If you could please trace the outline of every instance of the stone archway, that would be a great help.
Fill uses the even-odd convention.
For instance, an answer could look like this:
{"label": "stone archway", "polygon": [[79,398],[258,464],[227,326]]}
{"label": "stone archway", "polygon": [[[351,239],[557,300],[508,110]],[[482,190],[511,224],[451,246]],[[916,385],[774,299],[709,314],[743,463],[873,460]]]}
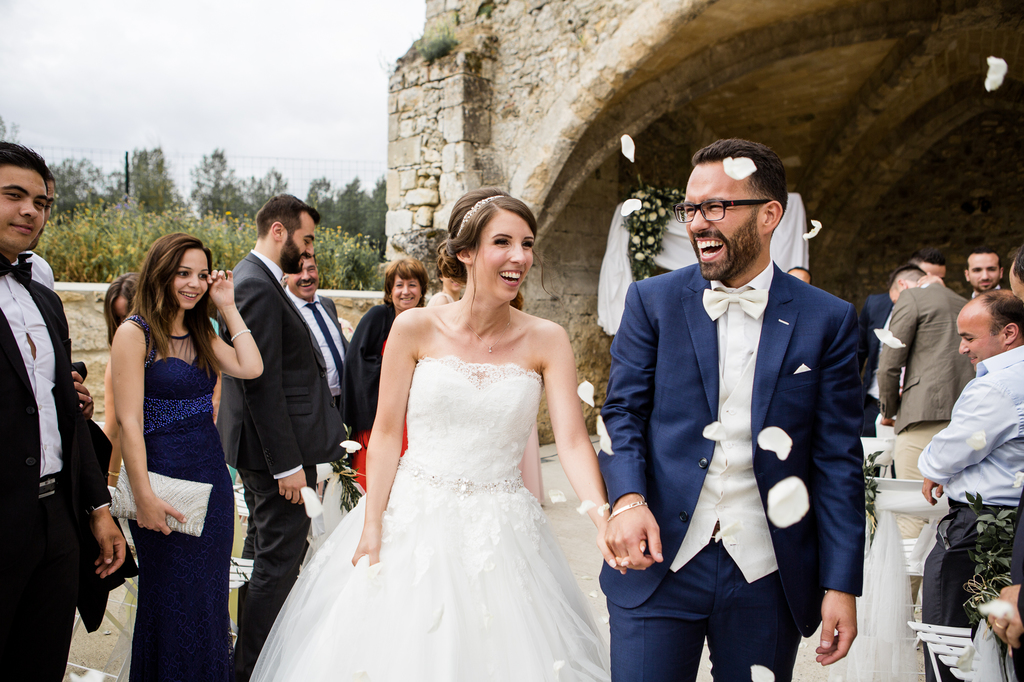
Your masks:
{"label": "stone archway", "polygon": [[[528,202],[538,213],[547,284],[532,279],[526,288],[529,310],[565,325],[573,341],[582,375],[603,391],[609,341],[595,324],[597,279],[611,212],[639,175],[653,184],[684,185],[692,152],[717,137],[743,136],[773,145],[787,165],[791,190],[803,194],[809,213],[828,227],[811,245],[812,270],[821,265],[820,285],[855,302],[878,285],[892,264],[858,247],[884,237],[867,218],[882,219],[893,192],[906,194],[915,165],[932,158],[935,147],[972,134],[965,126],[990,112],[1017,115],[1024,78],[1024,49],[1020,40],[1022,9],[1010,0],[865,1],[861,0],[619,0],[427,0],[428,27],[450,21],[462,43],[455,53],[427,65],[413,50],[401,61],[391,82],[388,199],[389,249],[429,258],[455,199],[470,188],[497,183]],[[1003,56],[1011,66],[1006,85],[991,95],[982,90],[986,56]],[[626,132],[637,140],[637,165],[631,165],[618,154],[619,137]],[[999,187],[1019,186],[1023,171],[999,164],[1009,178]],[[987,132],[977,148],[991,146],[994,138]]]}

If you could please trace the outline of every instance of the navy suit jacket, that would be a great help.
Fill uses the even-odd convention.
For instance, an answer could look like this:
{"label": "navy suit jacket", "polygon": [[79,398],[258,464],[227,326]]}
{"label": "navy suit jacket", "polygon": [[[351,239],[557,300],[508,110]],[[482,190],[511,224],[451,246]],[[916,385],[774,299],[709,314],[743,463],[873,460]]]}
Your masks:
{"label": "navy suit jacket", "polygon": [[[786,529],[771,527],[773,545],[789,607],[801,634],[809,637],[820,623],[820,607],[825,588],[859,595],[862,587],[865,518],[860,431],[863,415],[857,364],[856,312],[851,305],[783,273],[776,266],[764,316],[755,369],[751,414],[755,445],[753,464],[762,504],[767,508],[767,493],[778,481],[793,475],[803,480],[811,497],[811,510],[802,520]],[[610,601],[625,609],[639,606],[650,597],[666,574],[686,533],[707,472],[698,462],[714,456],[714,442],[702,437],[703,428],[718,418],[719,380],[717,328],[702,306],[703,291],[710,286],[696,265],[630,285],[623,320],[611,348],[612,360],[607,396],[601,412],[615,451],[598,455],[612,504],[627,492],[643,494],[659,525],[665,560],[643,571],[630,571],[624,576],[605,565],[601,577],[602,588]],[[767,426],[781,427],[795,443],[786,461],[756,446],[756,435]],[[802,364],[811,369],[796,374]]]}
{"label": "navy suit jacket", "polygon": [[872,383],[878,368],[880,348],[881,343],[874,333],[875,329],[883,328],[894,306],[887,292],[868,296],[861,310],[859,322],[858,369],[863,370],[862,393],[862,399],[866,400],[867,391]]}

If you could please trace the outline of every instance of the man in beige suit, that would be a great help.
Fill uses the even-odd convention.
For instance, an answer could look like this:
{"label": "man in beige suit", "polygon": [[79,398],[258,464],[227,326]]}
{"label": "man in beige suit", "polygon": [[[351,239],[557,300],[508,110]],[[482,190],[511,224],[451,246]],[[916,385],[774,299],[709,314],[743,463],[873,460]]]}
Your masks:
{"label": "man in beige suit", "polygon": [[[894,306],[887,329],[905,346],[898,348],[882,345],[878,373],[880,411],[883,417],[895,420],[896,442],[893,454],[897,478],[923,480],[917,464],[919,455],[935,435],[948,425],[954,404],[964,387],[976,374],[969,359],[959,354],[960,339],[956,324],[957,317],[967,300],[941,285],[918,286],[925,272],[915,268],[901,268],[897,271]],[[900,517],[899,524],[904,537],[917,537],[923,523]]]}

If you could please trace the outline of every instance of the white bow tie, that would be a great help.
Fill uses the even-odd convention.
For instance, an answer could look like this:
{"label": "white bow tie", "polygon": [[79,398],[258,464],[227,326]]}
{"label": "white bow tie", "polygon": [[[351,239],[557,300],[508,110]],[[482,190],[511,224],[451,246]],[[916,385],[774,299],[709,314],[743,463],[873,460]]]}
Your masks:
{"label": "white bow tie", "polygon": [[711,320],[715,321],[724,314],[731,303],[739,303],[744,313],[755,319],[760,318],[766,307],[768,299],[768,290],[749,290],[739,293],[731,293],[723,291],[714,291],[706,288],[703,295],[703,304]]}

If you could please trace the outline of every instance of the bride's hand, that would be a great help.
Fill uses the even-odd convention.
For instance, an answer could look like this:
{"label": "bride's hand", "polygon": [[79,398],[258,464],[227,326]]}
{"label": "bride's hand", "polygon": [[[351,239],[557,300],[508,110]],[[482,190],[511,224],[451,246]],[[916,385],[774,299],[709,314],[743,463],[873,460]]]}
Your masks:
{"label": "bride's hand", "polygon": [[380,526],[364,526],[363,531],[351,562],[354,567],[360,558],[364,555],[368,557],[370,566],[379,563],[380,559],[381,535],[382,535]]}

